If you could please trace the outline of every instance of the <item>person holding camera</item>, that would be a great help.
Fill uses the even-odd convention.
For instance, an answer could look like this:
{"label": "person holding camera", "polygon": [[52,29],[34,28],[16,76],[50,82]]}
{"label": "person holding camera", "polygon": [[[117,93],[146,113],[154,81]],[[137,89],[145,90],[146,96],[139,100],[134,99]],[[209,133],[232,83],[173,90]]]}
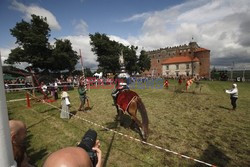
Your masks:
{"label": "person holding camera", "polygon": [[43,167],[94,167],[100,167],[102,166],[101,161],[102,153],[100,149],[100,144],[99,140],[96,140],[97,136],[97,134],[95,130],[89,129],[85,134],[81,141],[77,147],[69,147],[61,149],[51,154],[46,160]]}
{"label": "person holding camera", "polygon": [[231,110],[235,111],[236,109],[236,102],[238,98],[238,93],[237,84],[234,83],[232,86],[232,89],[228,90],[225,90],[226,93],[230,94],[231,105],[233,106],[233,109]]}

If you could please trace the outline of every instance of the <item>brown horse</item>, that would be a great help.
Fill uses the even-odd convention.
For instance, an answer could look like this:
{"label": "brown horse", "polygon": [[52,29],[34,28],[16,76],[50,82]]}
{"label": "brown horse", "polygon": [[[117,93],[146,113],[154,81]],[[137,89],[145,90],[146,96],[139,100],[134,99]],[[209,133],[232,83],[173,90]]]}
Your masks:
{"label": "brown horse", "polygon": [[[118,118],[120,117],[122,113],[124,113],[122,114],[128,113],[135,124],[136,123],[139,127],[140,131],[142,135],[143,140],[146,140],[148,136],[148,126],[149,122],[146,109],[141,99],[136,92],[129,90],[123,90],[117,95],[116,104],[118,114]],[[142,121],[142,122],[136,117],[137,109],[138,109],[141,115]]]}

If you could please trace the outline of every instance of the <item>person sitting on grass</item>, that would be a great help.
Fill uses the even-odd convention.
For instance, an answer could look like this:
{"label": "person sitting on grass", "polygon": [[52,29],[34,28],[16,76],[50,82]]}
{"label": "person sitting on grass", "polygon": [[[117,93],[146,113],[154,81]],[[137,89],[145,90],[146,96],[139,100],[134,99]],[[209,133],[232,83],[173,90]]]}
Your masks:
{"label": "person sitting on grass", "polygon": [[27,132],[26,127],[26,126],[22,121],[16,120],[10,120],[9,123],[10,131],[11,135],[12,149],[13,147],[14,160],[16,161],[17,165],[17,167],[31,167],[33,166],[28,163],[28,158],[26,153],[25,140]]}
{"label": "person sitting on grass", "polygon": [[84,108],[85,102],[87,98],[86,93],[87,89],[86,91],[85,85],[84,78],[80,78],[79,83],[78,90],[80,101],[80,105],[78,111],[82,111],[86,110]]}

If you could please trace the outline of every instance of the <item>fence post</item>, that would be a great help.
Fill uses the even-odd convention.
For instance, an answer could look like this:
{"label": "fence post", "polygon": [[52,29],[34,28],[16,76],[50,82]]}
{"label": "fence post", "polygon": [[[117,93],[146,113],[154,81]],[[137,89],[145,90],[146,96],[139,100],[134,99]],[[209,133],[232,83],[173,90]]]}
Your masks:
{"label": "fence post", "polygon": [[26,92],[26,97],[27,107],[30,108],[31,106],[30,105],[30,101],[29,94],[30,93]]}

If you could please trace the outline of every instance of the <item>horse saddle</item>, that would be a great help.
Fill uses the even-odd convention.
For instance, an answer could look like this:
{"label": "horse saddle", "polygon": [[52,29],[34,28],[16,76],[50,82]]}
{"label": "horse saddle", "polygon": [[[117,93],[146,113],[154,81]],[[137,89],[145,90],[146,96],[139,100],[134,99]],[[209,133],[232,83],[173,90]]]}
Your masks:
{"label": "horse saddle", "polygon": [[137,93],[134,92],[129,90],[130,89],[126,89],[121,91],[120,91],[117,98],[116,103],[118,107],[118,108],[124,112],[126,112],[130,104],[134,98],[139,97]]}

